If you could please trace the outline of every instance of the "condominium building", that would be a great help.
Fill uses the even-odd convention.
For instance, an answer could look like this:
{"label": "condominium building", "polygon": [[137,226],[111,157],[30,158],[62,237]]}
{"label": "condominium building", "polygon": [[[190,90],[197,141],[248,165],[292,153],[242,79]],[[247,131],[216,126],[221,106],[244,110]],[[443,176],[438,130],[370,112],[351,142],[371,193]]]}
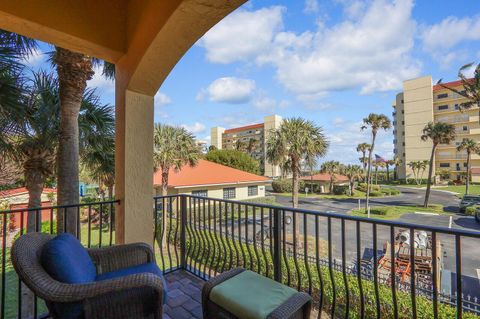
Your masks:
{"label": "condominium building", "polygon": [[[465,137],[480,141],[480,127],[477,107],[467,110],[460,111],[460,104],[467,101],[464,97],[439,85],[433,85],[431,75],[418,78],[403,82],[403,92],[397,94],[393,104],[394,144],[394,152],[401,162],[397,169],[398,177],[402,179],[414,177],[408,165],[411,161],[430,160],[432,141],[421,141],[424,126],[430,122],[443,122],[455,125],[456,129],[456,140],[449,144],[439,144],[434,156],[434,175],[441,170],[449,170],[451,179],[458,180],[462,179],[466,170],[466,151],[457,151],[457,147]],[[471,155],[471,168],[480,168],[480,155]],[[464,89],[460,81],[456,81],[443,84],[459,91]]]}
{"label": "condominium building", "polygon": [[241,150],[249,154],[254,158],[260,161],[265,176],[276,177],[282,176],[280,169],[277,165],[273,165],[266,160],[266,141],[268,138],[270,131],[279,127],[282,122],[282,118],[278,114],[264,117],[264,123],[255,124],[246,126],[227,129],[220,127],[215,127],[211,128],[211,145],[215,146],[218,149],[236,149]]}

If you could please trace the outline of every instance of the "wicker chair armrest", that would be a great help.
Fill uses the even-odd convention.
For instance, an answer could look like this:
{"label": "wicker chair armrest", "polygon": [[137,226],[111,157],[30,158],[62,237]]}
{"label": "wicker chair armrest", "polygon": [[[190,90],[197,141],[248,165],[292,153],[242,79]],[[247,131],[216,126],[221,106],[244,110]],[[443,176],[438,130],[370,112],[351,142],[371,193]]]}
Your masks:
{"label": "wicker chair armrest", "polygon": [[305,319],[309,318],[310,311],[311,307],[311,303],[312,299],[311,296],[303,292],[298,292],[288,299],[288,300],[273,311],[267,316],[267,319],[275,319],[290,318],[303,307],[306,307],[304,313],[304,317]]}
{"label": "wicker chair armrest", "polygon": [[157,294],[160,301],[163,297],[163,285],[162,280],[160,277],[150,273],[139,273],[113,279],[99,281],[83,284],[67,284],[51,280],[44,289],[46,296],[39,295],[40,298],[46,299],[52,302],[59,302],[63,303],[68,302],[78,302],[87,299],[91,299],[103,295],[136,288],[152,288]]}
{"label": "wicker chair armrest", "polygon": [[244,268],[238,267],[222,273],[210,279],[203,285],[202,292],[202,302],[204,314],[204,318],[208,318],[205,312],[207,308],[206,306],[209,299],[209,296],[211,291],[214,287],[227,280],[241,273],[246,270]]}
{"label": "wicker chair armrest", "polygon": [[97,273],[100,274],[138,265],[154,261],[155,260],[153,251],[150,245],[143,243],[131,243],[133,244],[118,245],[109,247],[88,249],[88,252],[97,268]]}

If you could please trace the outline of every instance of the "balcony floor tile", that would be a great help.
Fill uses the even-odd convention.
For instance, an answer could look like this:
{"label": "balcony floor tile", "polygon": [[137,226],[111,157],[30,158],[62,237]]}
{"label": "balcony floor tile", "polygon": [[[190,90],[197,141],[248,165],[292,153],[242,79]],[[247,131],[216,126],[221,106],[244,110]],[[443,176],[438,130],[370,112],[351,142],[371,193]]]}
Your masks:
{"label": "balcony floor tile", "polygon": [[164,308],[165,317],[173,319],[193,318],[202,319],[201,296],[201,291],[204,281],[185,271],[176,271],[165,276],[169,293],[169,299],[166,306]]}

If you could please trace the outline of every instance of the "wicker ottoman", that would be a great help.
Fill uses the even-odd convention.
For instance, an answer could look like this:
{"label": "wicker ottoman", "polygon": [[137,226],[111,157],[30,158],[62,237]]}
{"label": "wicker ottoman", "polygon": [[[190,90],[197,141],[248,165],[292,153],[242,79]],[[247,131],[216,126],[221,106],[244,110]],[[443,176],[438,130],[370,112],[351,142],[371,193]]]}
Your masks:
{"label": "wicker ottoman", "polygon": [[225,272],[205,283],[202,292],[202,298],[203,316],[207,319],[227,318],[250,319],[281,319],[293,318],[304,319],[309,318],[311,307],[311,298],[307,293],[300,292],[268,278],[242,268],[237,268],[232,270]]}

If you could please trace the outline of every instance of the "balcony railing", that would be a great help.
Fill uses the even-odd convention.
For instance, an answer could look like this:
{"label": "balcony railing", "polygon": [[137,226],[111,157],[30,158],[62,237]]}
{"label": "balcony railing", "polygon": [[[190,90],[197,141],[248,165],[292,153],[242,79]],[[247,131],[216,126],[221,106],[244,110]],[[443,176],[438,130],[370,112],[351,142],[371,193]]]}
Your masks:
{"label": "balcony railing", "polygon": [[[152,226],[157,263],[165,273],[181,270],[187,271],[205,280],[231,268],[241,266],[312,295],[317,315],[328,314],[334,317],[355,318],[478,318],[480,307],[476,290],[472,288],[473,274],[478,266],[478,255],[475,251],[480,238],[480,232],[428,226],[260,204],[183,195],[154,198],[154,222]],[[114,244],[114,214],[117,200],[79,205],[47,207],[29,210],[25,209],[1,212],[2,255],[1,260],[1,318],[22,318],[22,302],[23,288],[10,263],[10,247],[15,238],[25,232],[27,216],[33,213],[36,231],[56,233],[56,215],[74,213],[78,220],[77,235],[85,246],[92,247]],[[416,243],[415,236],[420,230],[427,233],[427,249],[407,250]],[[35,298],[33,318],[40,318],[46,310],[42,300]],[[395,244],[399,233],[411,235],[401,253]],[[430,266],[426,268],[417,262],[424,257],[421,252],[430,252]]]}
{"label": "balcony railing", "polygon": [[[476,269],[462,267],[462,261],[470,267],[479,261],[472,261],[472,252],[462,253],[464,248],[477,249],[480,233],[461,230],[404,223],[260,204],[182,195],[156,197],[155,228],[157,251],[161,252],[160,265],[167,273],[181,268],[203,279],[207,279],[233,267],[241,266],[312,295],[318,314],[327,313],[333,317],[356,318],[476,318],[480,311],[477,297],[465,293],[463,285],[478,278],[468,278]],[[415,246],[415,237],[422,230],[428,237],[428,249],[407,249]],[[411,236],[400,252],[395,244],[399,231]],[[422,258],[429,260],[427,268],[422,262]],[[441,282],[452,282],[451,287],[446,286]]]}

